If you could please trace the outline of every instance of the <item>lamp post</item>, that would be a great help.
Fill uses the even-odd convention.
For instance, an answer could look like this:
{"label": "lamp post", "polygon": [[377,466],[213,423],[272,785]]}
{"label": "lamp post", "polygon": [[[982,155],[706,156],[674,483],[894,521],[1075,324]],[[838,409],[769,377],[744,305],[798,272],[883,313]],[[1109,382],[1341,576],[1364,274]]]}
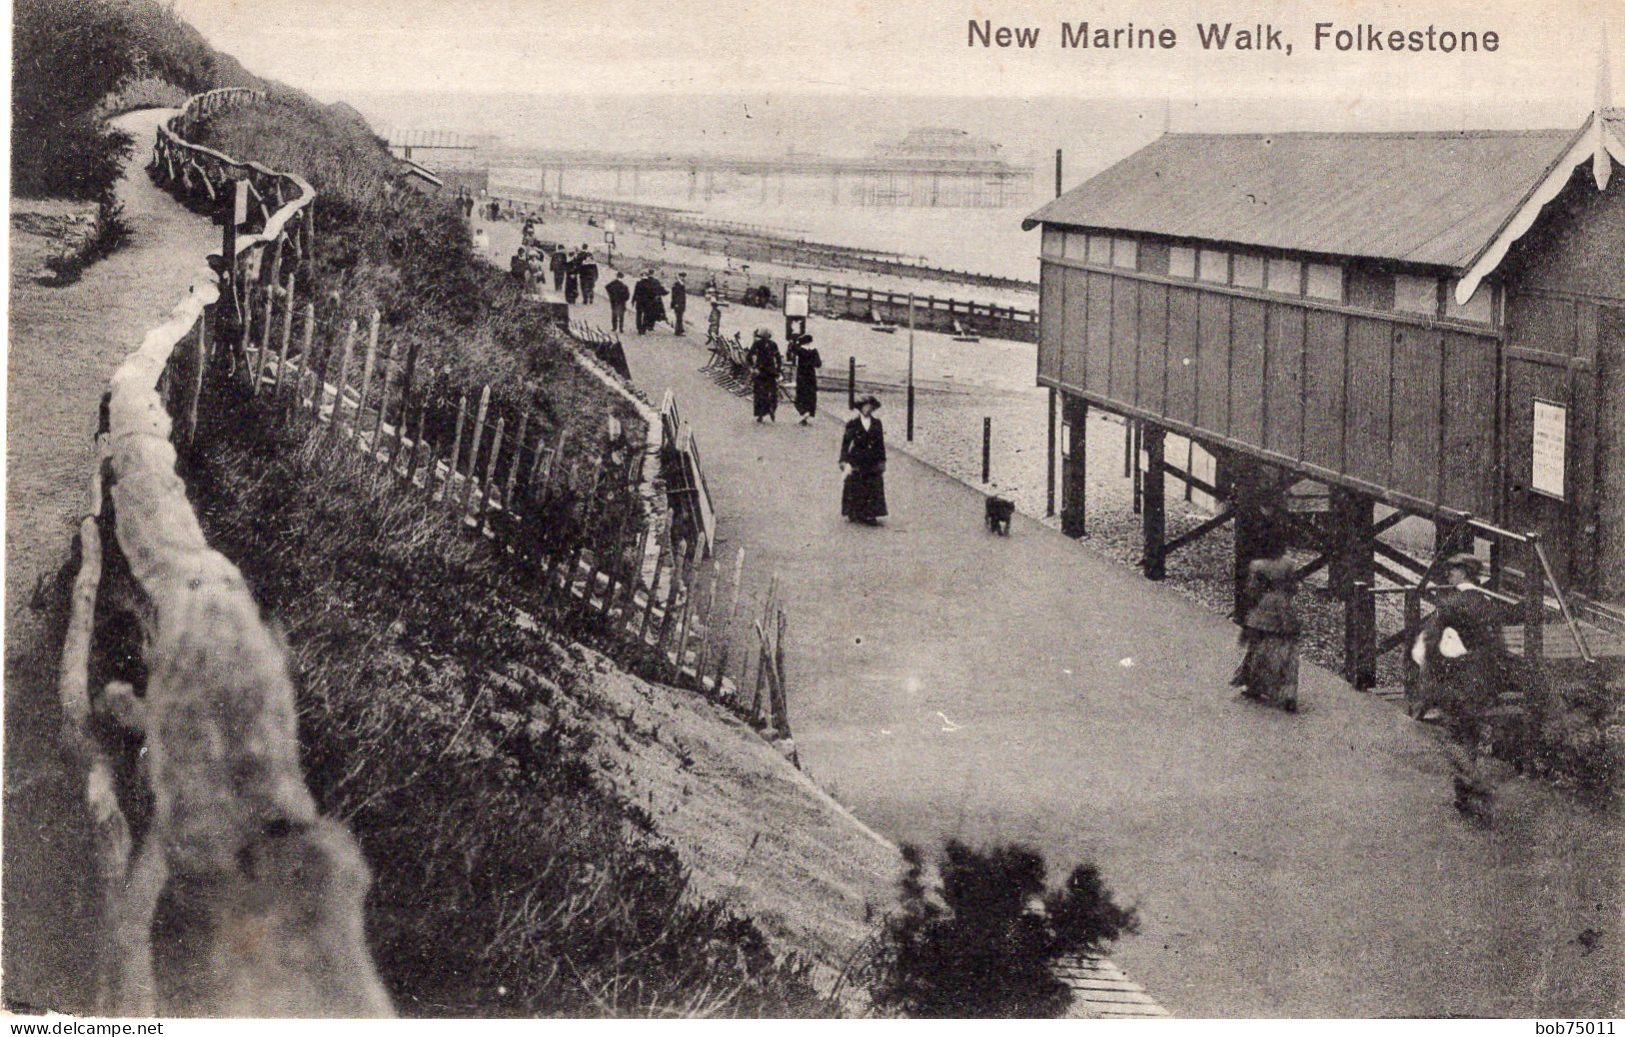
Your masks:
{"label": "lamp post", "polygon": [[915,401],[914,367],[915,327],[914,296],[911,291],[908,297],[909,332],[908,343],[908,360],[906,398],[906,442],[913,442],[914,436]]}

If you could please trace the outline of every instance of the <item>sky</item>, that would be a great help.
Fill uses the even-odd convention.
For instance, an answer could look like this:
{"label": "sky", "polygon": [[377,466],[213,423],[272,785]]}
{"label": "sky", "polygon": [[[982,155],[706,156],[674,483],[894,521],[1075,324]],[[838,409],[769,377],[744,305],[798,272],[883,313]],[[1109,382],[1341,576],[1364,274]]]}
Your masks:
{"label": "sky", "polygon": [[[1197,0],[816,0],[810,3],[710,0],[175,0],[175,7],[219,47],[234,54],[255,72],[288,82],[328,101],[371,92],[535,93],[553,96],[715,93],[812,93],[836,96],[945,95],[1000,97],[1162,97],[1186,106],[1208,100],[1308,99],[1329,106],[1516,110],[1572,112],[1574,123],[1594,100],[1604,13],[1608,10],[1616,104],[1625,102],[1625,4],[1617,0],[1317,0],[1313,2]],[[1494,54],[1371,54],[1314,49],[1314,24],[1323,21],[1349,28],[1495,30],[1502,43]],[[1180,38],[1174,50],[1070,50],[1060,47],[1060,24],[1087,20],[1095,25],[1172,27]],[[1196,39],[1196,23],[1273,24],[1294,53],[1203,52]],[[986,19],[994,26],[1039,27],[1038,46],[1030,49],[969,47],[968,23]]]}

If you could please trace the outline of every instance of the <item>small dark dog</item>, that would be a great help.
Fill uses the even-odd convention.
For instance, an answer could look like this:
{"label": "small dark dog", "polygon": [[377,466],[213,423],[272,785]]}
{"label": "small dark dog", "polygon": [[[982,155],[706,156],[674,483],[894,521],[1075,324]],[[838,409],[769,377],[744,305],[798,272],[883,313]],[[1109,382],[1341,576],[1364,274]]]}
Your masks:
{"label": "small dark dog", "polygon": [[985,521],[988,531],[1008,537],[1015,508],[1015,501],[1003,497],[990,495],[985,500]]}

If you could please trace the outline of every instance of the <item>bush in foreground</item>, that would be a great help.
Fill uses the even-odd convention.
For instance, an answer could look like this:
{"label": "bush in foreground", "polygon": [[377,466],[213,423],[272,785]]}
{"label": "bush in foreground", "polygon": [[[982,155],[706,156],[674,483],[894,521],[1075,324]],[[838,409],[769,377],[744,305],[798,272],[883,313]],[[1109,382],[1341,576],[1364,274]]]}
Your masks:
{"label": "bush in foreground", "polygon": [[1061,888],[1046,891],[1046,868],[1042,855],[1024,846],[1010,845],[979,851],[951,839],[939,861],[940,887],[927,890],[922,857],[916,847],[904,847],[908,869],[902,881],[902,911],[888,922],[872,968],[870,988],[874,1008],[883,1013],[928,1018],[1038,1018],[1059,1016],[1071,1004],[1071,990],[1050,971],[1055,958],[1063,955],[1102,952],[1121,935],[1137,931],[1136,911],[1116,905],[1093,865],[1078,865]]}

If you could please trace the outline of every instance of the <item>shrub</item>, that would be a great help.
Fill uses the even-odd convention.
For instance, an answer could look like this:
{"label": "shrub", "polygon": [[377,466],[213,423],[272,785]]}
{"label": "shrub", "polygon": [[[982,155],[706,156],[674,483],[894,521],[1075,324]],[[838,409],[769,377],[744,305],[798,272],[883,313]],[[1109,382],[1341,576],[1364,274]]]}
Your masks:
{"label": "shrub", "polygon": [[1046,892],[1044,858],[1034,850],[1016,844],[979,851],[953,840],[947,843],[939,866],[940,887],[932,893],[925,888],[923,859],[916,847],[905,847],[902,910],[888,922],[869,974],[872,1004],[882,1013],[931,1018],[960,1017],[1039,1018],[1061,1015],[1071,1003],[1071,990],[1051,972],[1051,964],[1059,955],[1101,952],[1121,935],[1137,931],[1136,913],[1115,903],[1092,864],[1078,865],[1060,889]]}
{"label": "shrub", "polygon": [[91,234],[73,241],[67,250],[46,260],[46,266],[55,274],[59,285],[76,281],[85,268],[114,252],[128,241],[131,231],[125,217],[122,203],[110,195],[102,197]]}

